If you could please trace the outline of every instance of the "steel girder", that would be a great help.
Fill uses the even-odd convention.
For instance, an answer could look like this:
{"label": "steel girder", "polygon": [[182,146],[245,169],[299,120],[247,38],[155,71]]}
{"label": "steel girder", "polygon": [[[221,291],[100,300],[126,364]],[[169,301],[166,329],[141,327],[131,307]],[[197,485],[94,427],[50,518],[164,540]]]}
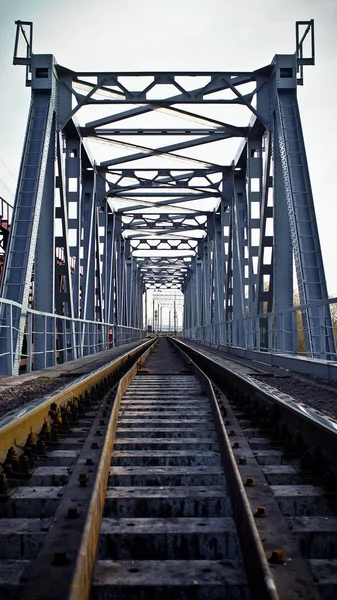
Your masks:
{"label": "steel girder", "polygon": [[[271,348],[266,313],[286,310],[293,305],[293,260],[294,256],[300,297],[303,304],[328,298],[296,94],[297,83],[303,83],[303,64],[313,64],[313,57],[303,57],[303,40],[314,24],[308,21],[304,38],[298,37],[295,55],[277,55],[272,64],[252,72],[185,72],[151,73],[77,72],[58,66],[51,55],[34,55],[30,44],[26,58],[14,57],[15,64],[27,64],[27,80],[32,89],[32,100],[1,294],[28,307],[30,285],[34,273],[34,301],[39,309],[69,316],[136,327],[143,326],[143,295],[147,289],[182,289],[185,296],[184,327],[204,326],[259,315],[264,348]],[[311,309],[304,315],[307,351],[318,354],[317,310]],[[292,351],[292,322],[284,315],[272,346],[280,351]],[[234,161],[222,161],[222,145],[214,158],[213,147],[241,137],[242,141]],[[17,366],[25,327],[23,311],[17,318]],[[325,336],[328,353],[334,349],[329,312],[325,312]],[[95,163],[90,152],[103,143],[109,155]],[[224,340],[222,329],[218,328],[216,342],[239,343],[243,340]],[[47,290],[43,284],[48,274],[54,274]],[[227,113],[233,109],[241,111],[239,118]],[[193,127],[186,126],[186,119],[193,122]],[[106,114],[97,115],[101,106]],[[218,118],[221,106],[224,118]]]}
{"label": "steel girder", "polygon": [[[327,299],[327,290],[322,257],[315,213],[309,173],[295,88],[283,89],[281,85],[278,90],[275,109],[276,125],[276,132],[283,176],[284,191],[289,218],[290,233],[293,247],[298,283],[300,300],[302,304],[309,304],[313,301]],[[304,315],[304,325],[307,349],[316,355],[320,346],[321,328],[319,310],[311,307]],[[335,350],[330,312],[327,307],[324,318],[325,325],[330,333],[326,338],[326,350],[329,355],[333,354]],[[278,57],[277,65],[283,65],[283,57]]]}
{"label": "steel girder", "polygon": [[[32,81],[33,90],[16,194],[15,202],[1,285],[1,296],[22,305],[23,309],[14,311],[13,324],[16,332],[13,339],[15,358],[15,371],[19,369],[26,317],[25,310],[28,306],[31,289],[34,259],[39,235],[39,226],[41,210],[46,217],[46,211],[41,207],[47,203],[46,197],[50,191],[50,180],[53,176],[53,168],[51,168],[50,161],[55,143],[55,115],[57,88],[57,78],[54,58],[48,55],[32,57],[33,76]],[[49,247],[38,266],[40,272],[48,272],[48,279],[52,273],[52,252]],[[50,308],[50,295],[53,291],[53,283],[44,301],[40,291],[40,287],[35,285],[38,300]],[[42,68],[46,69],[47,76],[42,79],[37,76]],[[0,367],[3,373],[8,370],[0,358]],[[53,235],[46,240],[47,248],[52,243]],[[50,233],[51,219],[49,218],[46,226]],[[6,332],[1,329],[0,338],[4,337]]]}

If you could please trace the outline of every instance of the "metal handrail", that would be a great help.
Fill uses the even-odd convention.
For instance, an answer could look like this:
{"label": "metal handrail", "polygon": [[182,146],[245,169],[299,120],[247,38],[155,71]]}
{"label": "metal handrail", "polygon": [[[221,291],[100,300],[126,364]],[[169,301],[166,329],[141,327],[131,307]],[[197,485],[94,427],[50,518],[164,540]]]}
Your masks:
{"label": "metal handrail", "polygon": [[9,222],[7,223],[10,223],[13,212],[13,208],[4,198],[0,197],[0,220],[4,220]]}
{"label": "metal handrail", "polygon": [[[335,362],[337,358],[337,352],[327,352],[325,345],[326,326],[325,318],[330,306],[337,305],[337,297],[326,300],[315,301],[308,304],[304,304],[273,312],[247,316],[241,319],[224,321],[210,324],[191,327],[183,329],[183,337],[203,342],[252,350],[262,350],[269,353],[294,355],[318,358]],[[312,311],[314,309],[320,309],[312,320],[316,322],[312,326],[320,340],[320,349],[316,352],[301,352],[298,348],[298,337],[305,334],[304,323],[296,321],[297,315],[302,316],[304,312]],[[279,348],[275,342],[278,336],[287,336],[291,343],[291,348],[286,348],[281,344]],[[262,338],[262,332],[261,321],[267,323],[268,337],[267,346],[261,342]],[[337,324],[333,324],[332,328],[335,332],[337,338]]]}
{"label": "metal handrail", "polygon": [[[0,345],[0,365],[2,374],[12,375],[17,367],[13,366],[21,363],[21,369],[24,365],[27,371],[31,371],[33,367],[39,369],[55,365],[59,362],[65,362],[117,346],[121,346],[146,337],[146,329],[117,325],[112,323],[74,318],[54,313],[48,313],[25,307],[18,303],[0,297],[0,330],[1,334]],[[16,355],[17,350],[14,344],[14,340],[17,333],[13,311],[19,312],[25,319],[25,328],[24,332],[26,347],[20,356]]]}

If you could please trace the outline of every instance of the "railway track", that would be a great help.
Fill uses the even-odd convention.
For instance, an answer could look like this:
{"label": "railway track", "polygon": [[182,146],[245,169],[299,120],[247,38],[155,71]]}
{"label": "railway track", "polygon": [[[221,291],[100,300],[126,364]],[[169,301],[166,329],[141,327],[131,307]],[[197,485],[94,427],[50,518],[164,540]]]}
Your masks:
{"label": "railway track", "polygon": [[[207,376],[175,345],[162,338],[155,347],[150,347],[115,388],[110,376],[90,390],[70,397],[64,405],[51,402],[36,433],[6,453],[0,478],[0,598],[29,600],[56,599],[133,600],[196,599],[324,599],[336,597],[336,582],[321,573],[334,569],[336,562],[337,521],[335,517],[335,497],[331,480],[329,492],[323,491],[317,472],[294,451],[294,440],[287,436],[288,449],[266,436],[267,415],[255,397],[251,400],[247,391],[240,394],[230,379],[222,381],[223,373],[219,374],[215,390]],[[228,401],[232,396],[237,405]],[[225,396],[221,388],[228,387]]]}
{"label": "railway track", "polygon": [[[180,344],[219,386],[220,400],[225,421],[232,427],[234,451],[242,479],[246,484],[246,493],[253,509],[255,503],[262,505],[270,518],[282,525],[282,516],[287,524],[284,533],[284,544],[280,543],[281,556],[291,558],[292,550],[287,551],[288,527],[310,571],[308,582],[312,579],[312,593],[317,592],[319,598],[327,600],[337,597],[337,421],[261,381],[256,380],[256,375],[249,365],[235,364],[225,359],[225,368],[208,351],[200,353],[188,345]],[[255,520],[266,549],[268,542],[264,518]],[[267,528],[269,532],[275,532],[274,527]]]}

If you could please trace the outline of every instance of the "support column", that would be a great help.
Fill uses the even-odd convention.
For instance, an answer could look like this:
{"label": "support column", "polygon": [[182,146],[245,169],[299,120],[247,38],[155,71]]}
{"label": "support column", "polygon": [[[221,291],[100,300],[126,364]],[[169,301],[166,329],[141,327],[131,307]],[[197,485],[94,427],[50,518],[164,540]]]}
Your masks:
{"label": "support column", "polygon": [[[294,302],[293,277],[293,255],[286,198],[282,170],[280,151],[277,141],[274,138],[274,218],[273,222],[274,226],[274,235],[273,278],[274,295],[273,306],[274,312],[285,310],[292,307]],[[293,336],[292,331],[292,314],[289,312],[281,316],[276,314],[274,321],[274,327],[275,331],[274,340],[275,349],[284,352],[291,352]]]}
{"label": "support column", "polygon": [[[82,274],[81,285],[81,317],[85,320],[95,321],[95,225],[95,207],[96,185],[96,175],[95,171],[89,171],[85,173],[82,184],[82,221],[81,244],[81,270]],[[94,341],[93,336],[93,329],[91,325],[87,325],[82,330],[82,335],[81,344],[83,355],[91,354]]]}
{"label": "support column", "polygon": [[[275,99],[276,133],[280,154],[286,200],[287,204],[291,236],[294,253],[300,299],[301,304],[309,304],[316,301],[326,301],[328,297],[319,238],[305,148],[297,99],[296,86],[296,61],[294,56],[275,56]],[[330,311],[327,305],[323,310],[317,307],[312,307],[303,313],[306,347],[307,352],[317,358],[330,358],[335,351],[335,346]],[[322,336],[321,327],[325,330],[325,346],[321,345]]]}
{"label": "support column", "polygon": [[[22,304],[22,310],[14,308],[12,314],[13,321],[12,338],[14,353],[14,361],[11,365],[11,357],[0,358],[0,373],[12,373],[17,374],[19,370],[26,323],[26,309],[28,308],[38,230],[40,225],[40,217],[45,180],[47,169],[48,157],[55,148],[54,125],[54,115],[56,106],[57,84],[57,77],[54,65],[55,61],[53,55],[34,55],[32,61],[32,97],[29,116],[20,169],[14,209],[1,284],[1,297]],[[6,348],[7,331],[2,329],[0,333],[0,343]],[[47,76],[42,79],[36,75],[42,68]]]}
{"label": "support column", "polygon": [[[43,226],[39,226],[37,236],[34,266],[34,274],[32,283],[33,303],[33,308],[38,311],[53,314],[55,313],[55,253],[54,230],[54,211],[55,161],[56,131],[54,119],[49,149],[41,207],[40,219]],[[32,327],[35,333],[33,337],[34,351],[34,370],[39,370],[56,364],[56,355],[55,332],[56,324],[54,318],[34,315],[32,322]]]}

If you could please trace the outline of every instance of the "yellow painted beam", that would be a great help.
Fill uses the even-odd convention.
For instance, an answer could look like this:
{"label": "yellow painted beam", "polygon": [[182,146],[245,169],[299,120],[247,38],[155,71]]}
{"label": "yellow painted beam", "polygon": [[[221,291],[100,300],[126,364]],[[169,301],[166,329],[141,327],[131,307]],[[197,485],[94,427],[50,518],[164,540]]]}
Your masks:
{"label": "yellow painted beam", "polygon": [[29,433],[39,434],[44,422],[51,422],[49,412],[53,403],[57,404],[59,408],[67,403],[75,397],[79,397],[98,383],[103,379],[115,371],[140,350],[144,350],[153,343],[153,340],[149,340],[136,348],[124,354],[114,361],[78,382],[76,382],[65,390],[61,390],[50,397],[33,408],[29,409],[29,405],[17,411],[10,421],[0,428],[0,463],[4,463],[9,448],[13,445],[18,454],[22,453]]}

